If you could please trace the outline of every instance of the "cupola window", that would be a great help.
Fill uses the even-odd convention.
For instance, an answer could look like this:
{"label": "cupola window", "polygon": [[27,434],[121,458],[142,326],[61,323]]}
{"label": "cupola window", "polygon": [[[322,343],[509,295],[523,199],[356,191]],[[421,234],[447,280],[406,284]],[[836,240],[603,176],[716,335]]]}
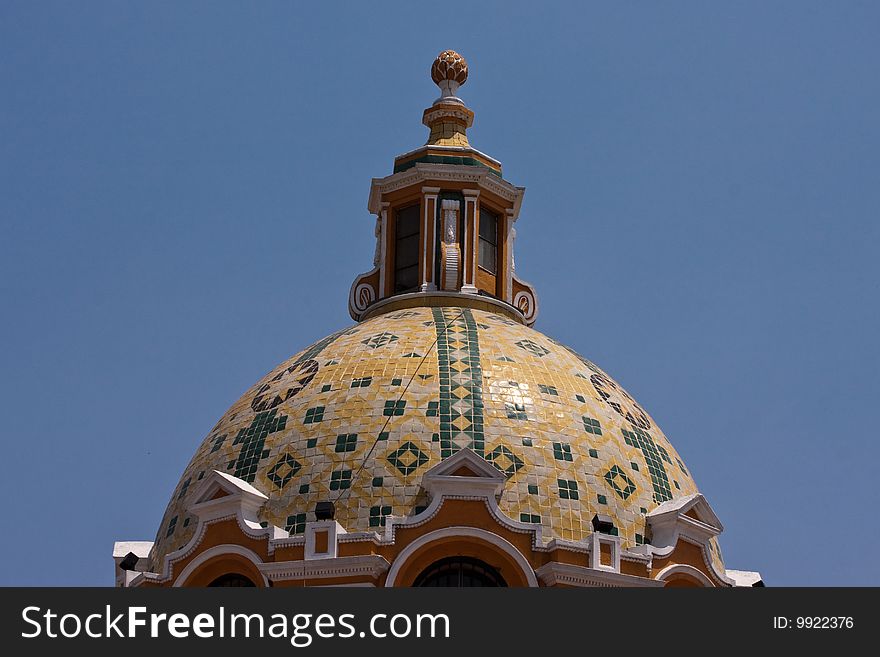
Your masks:
{"label": "cupola window", "polygon": [[418,286],[419,248],[419,205],[412,205],[399,210],[395,214],[395,248],[394,253],[395,293],[407,292],[416,290]]}
{"label": "cupola window", "polygon": [[484,207],[480,209],[479,230],[479,266],[488,272],[494,275],[497,271],[497,248],[498,216]]}

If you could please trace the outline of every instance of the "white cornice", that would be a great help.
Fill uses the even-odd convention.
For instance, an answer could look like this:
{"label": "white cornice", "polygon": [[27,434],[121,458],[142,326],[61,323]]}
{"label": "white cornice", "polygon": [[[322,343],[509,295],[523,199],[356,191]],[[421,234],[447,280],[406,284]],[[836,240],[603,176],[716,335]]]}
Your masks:
{"label": "white cornice", "polygon": [[114,543],[113,554],[114,559],[122,560],[129,553],[133,553],[140,559],[147,559],[154,543],[150,541],[118,541]]}
{"label": "white cornice", "polygon": [[424,163],[420,162],[407,170],[382,178],[373,178],[368,203],[368,209],[373,214],[378,213],[383,195],[409,186],[420,185],[430,182],[444,181],[465,183],[476,186],[498,196],[514,204],[514,218],[518,214],[525,188],[515,186],[501,178],[495,173],[486,168],[474,166]]}
{"label": "white cornice", "polygon": [[761,574],[755,571],[743,571],[730,569],[726,569],[726,573],[735,583],[739,587],[747,587],[764,586]]}
{"label": "white cornice", "polygon": [[260,570],[270,581],[313,579],[366,576],[376,579],[389,569],[390,565],[386,559],[380,555],[364,555],[311,560],[302,560],[272,563],[265,563],[258,566]]}
{"label": "white cornice", "polygon": [[547,586],[563,585],[583,587],[662,587],[665,583],[641,577],[557,562],[550,562],[538,568],[535,572],[539,579]]}

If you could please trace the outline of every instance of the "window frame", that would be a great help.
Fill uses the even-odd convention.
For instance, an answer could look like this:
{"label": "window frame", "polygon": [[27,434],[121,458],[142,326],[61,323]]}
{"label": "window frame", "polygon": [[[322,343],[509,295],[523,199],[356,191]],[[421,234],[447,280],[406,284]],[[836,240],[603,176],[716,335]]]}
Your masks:
{"label": "window frame", "polygon": [[[480,215],[476,245],[477,251],[477,264],[480,269],[494,277],[498,275],[499,265],[498,261],[499,249],[499,230],[501,222],[501,214],[485,205],[481,204],[479,209]],[[482,258],[483,252],[482,245],[484,241],[492,247],[493,255],[493,268],[490,269],[483,265]],[[494,243],[483,236],[484,217],[490,215],[494,224]]]}
{"label": "window frame", "polygon": [[[415,202],[402,204],[393,210],[393,243],[394,255],[391,269],[392,273],[391,282],[391,294],[403,294],[418,291],[421,282],[419,278],[421,259],[419,248],[421,241],[421,202],[417,199]],[[400,244],[402,239],[410,239],[415,237],[415,246],[414,250],[415,262],[404,267],[400,267]],[[415,209],[414,222],[415,231],[408,233],[401,238],[399,233],[400,223],[399,219],[402,213]],[[402,290],[399,286],[399,272],[415,268],[415,284]]]}

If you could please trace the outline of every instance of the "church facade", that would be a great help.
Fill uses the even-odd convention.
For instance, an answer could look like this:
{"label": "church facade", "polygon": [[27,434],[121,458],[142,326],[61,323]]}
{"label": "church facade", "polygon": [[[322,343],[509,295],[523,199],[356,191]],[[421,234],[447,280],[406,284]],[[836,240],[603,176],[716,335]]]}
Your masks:
{"label": "church facade", "polygon": [[721,587],[762,585],[759,573],[726,569],[717,538],[724,528],[676,451],[647,412],[599,366],[533,328],[540,307],[535,289],[518,275],[514,262],[515,228],[525,190],[504,179],[500,162],[470,146],[467,134],[475,115],[457,95],[469,75],[464,58],[445,50],[430,69],[441,95],[422,115],[429,132],[427,144],[395,158],[392,174],[372,181],[368,204],[377,238],[372,268],[354,279],[347,301],[354,324],[313,344],[273,369],[225,413],[198,447],[174,491],[154,541],[119,541],[114,548],[116,584],[139,587],[208,586],[554,586]]}

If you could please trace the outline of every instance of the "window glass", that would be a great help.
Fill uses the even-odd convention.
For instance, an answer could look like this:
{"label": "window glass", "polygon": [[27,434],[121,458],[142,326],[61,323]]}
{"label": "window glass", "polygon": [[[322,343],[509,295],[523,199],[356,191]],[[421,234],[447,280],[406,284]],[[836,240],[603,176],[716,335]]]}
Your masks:
{"label": "window glass", "polygon": [[498,216],[485,208],[481,208],[480,212],[479,231],[479,249],[478,260],[479,266],[491,273],[496,275],[497,267],[497,242]]}
{"label": "window glass", "polygon": [[394,291],[397,293],[411,291],[418,287],[419,245],[419,205],[413,205],[398,211],[396,215],[395,236],[395,286]]}

